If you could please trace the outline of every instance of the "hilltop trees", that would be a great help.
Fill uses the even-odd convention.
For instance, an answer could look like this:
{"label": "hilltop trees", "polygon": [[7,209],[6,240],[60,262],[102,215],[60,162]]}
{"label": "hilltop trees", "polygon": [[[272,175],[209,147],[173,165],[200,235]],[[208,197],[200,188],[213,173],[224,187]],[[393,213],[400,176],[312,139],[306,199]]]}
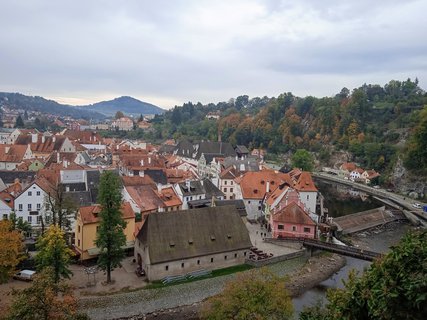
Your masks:
{"label": "hilltop trees", "polygon": [[9,277],[13,275],[16,267],[21,260],[23,248],[21,234],[18,230],[14,230],[10,221],[6,220],[1,220],[0,223],[0,284],[8,281]]}
{"label": "hilltop trees", "polygon": [[123,117],[124,117],[124,113],[121,111],[117,111],[115,115],[115,119],[119,119]]}
{"label": "hilltop trees", "polygon": [[105,171],[101,176],[99,190],[98,200],[102,207],[99,215],[100,219],[99,230],[97,234],[96,245],[100,250],[100,254],[98,260],[98,266],[107,273],[107,283],[111,283],[111,273],[115,268],[119,266],[121,261],[124,257],[124,251],[122,248],[126,243],[126,238],[124,232],[126,225],[126,223],[122,217],[121,208],[122,201],[121,188],[119,177],[113,171]]}
{"label": "hilltop trees", "polygon": [[236,319],[281,320],[292,319],[293,311],[293,304],[285,286],[285,280],[264,269],[237,274],[237,278],[227,283],[223,292],[217,296],[209,298],[202,311],[202,318],[208,320]]}
{"label": "hilltop trees", "polygon": [[425,106],[423,110],[419,114],[419,120],[409,144],[408,151],[405,161],[406,166],[411,169],[415,171],[427,171],[427,106]]}

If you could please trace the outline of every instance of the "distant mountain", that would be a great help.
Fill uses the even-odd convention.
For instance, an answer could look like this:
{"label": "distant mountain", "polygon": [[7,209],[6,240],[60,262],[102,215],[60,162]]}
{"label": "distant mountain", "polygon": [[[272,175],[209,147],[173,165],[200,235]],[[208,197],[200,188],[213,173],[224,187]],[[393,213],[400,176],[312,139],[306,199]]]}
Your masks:
{"label": "distant mountain", "polygon": [[128,96],[123,96],[109,101],[104,101],[89,105],[85,106],[80,106],[80,108],[97,112],[101,113],[108,116],[114,116],[117,111],[121,111],[127,115],[133,115],[137,116],[141,114],[145,115],[150,114],[160,114],[166,111],[152,104],[145,102],[139,100]]}
{"label": "distant mountain", "polygon": [[73,106],[57,103],[56,101],[50,100],[37,96],[28,96],[18,93],[10,93],[0,92],[0,106],[4,105],[12,109],[20,109],[30,111],[38,111],[43,113],[61,116],[69,116],[79,120],[81,118],[86,119],[104,119],[105,115],[96,111],[86,110]]}

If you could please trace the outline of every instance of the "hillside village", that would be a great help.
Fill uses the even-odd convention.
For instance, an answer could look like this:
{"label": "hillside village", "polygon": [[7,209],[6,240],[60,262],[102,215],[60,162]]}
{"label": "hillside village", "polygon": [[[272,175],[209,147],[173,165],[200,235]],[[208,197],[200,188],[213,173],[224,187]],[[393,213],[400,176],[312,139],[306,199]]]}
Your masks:
{"label": "hillside village", "polygon": [[29,249],[33,251],[35,241],[52,222],[52,208],[60,204],[70,222],[66,227],[68,244],[73,248],[76,262],[85,264],[96,259],[100,251],[95,245],[100,208],[97,199],[100,177],[103,171],[111,171],[120,176],[122,184],[122,216],[126,222],[126,245],[123,249],[134,256],[137,269],[151,281],[184,274],[202,269],[212,270],[241,264],[250,259],[256,261],[270,258],[275,254],[257,251],[248,231],[254,224],[272,238],[291,237],[317,238],[322,221],[319,215],[318,191],[309,173],[296,168],[288,172],[272,170],[264,163],[263,150],[255,149],[251,151],[244,145],[234,146],[227,142],[199,141],[195,142],[167,140],[163,145],[155,145],[142,141],[112,138],[102,138],[97,131],[71,125],[58,132],[41,132],[35,129],[1,129],[0,160],[0,219],[14,218],[26,224],[25,241]]}

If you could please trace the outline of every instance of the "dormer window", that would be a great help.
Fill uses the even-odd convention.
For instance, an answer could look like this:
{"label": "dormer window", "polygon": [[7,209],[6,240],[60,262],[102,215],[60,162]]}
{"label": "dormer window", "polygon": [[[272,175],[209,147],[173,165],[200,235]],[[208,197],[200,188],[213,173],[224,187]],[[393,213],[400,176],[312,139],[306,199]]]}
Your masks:
{"label": "dormer window", "polygon": [[227,234],[227,238],[230,239],[231,239],[232,235],[231,237],[231,234]]}
{"label": "dormer window", "polygon": [[170,241],[169,244],[169,246],[173,248],[175,245],[174,241]]}
{"label": "dormer window", "polygon": [[210,237],[211,241],[215,241],[216,239],[214,235],[211,235]]}
{"label": "dormer window", "polygon": [[191,246],[193,243],[193,239],[189,239],[188,242]]}

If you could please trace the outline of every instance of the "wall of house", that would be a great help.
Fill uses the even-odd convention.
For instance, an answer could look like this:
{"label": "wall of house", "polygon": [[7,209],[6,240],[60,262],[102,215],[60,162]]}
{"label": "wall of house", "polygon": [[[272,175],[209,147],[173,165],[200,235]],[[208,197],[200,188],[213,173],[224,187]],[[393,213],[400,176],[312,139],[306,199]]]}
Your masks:
{"label": "wall of house", "polygon": [[[22,217],[24,221],[28,221],[34,227],[41,227],[40,218],[37,218],[43,216],[46,211],[45,204],[45,200],[47,196],[44,190],[40,188],[37,184],[34,183],[16,198],[14,202],[14,210],[16,214],[17,218]],[[28,206],[31,205],[31,207]]]}
{"label": "wall of house", "polygon": [[60,152],[76,152],[76,148],[75,147],[68,138],[66,138],[63,143],[60,149]]}
{"label": "wall of house", "polygon": [[[79,215],[76,222],[75,233],[75,245],[79,250],[81,254],[81,260],[85,260],[87,259],[94,258],[94,256],[90,256],[87,251],[89,249],[96,248],[95,243],[97,231],[98,222],[96,223],[87,224],[83,225]],[[132,217],[132,219],[125,219],[127,224],[124,233],[126,237],[126,242],[134,241],[135,221]],[[80,231],[78,230],[80,225]]]}
{"label": "wall of house", "polygon": [[1,200],[0,201],[0,220],[7,219],[8,219],[9,215],[13,210],[12,208],[11,208]]}
{"label": "wall of house", "polygon": [[[273,222],[272,229],[272,236],[273,238],[284,237],[298,237],[311,238],[315,238],[315,226],[312,225],[298,224],[283,223]],[[279,229],[279,225],[283,225],[283,230]],[[303,228],[307,228],[310,230],[306,232],[305,232]]]}
{"label": "wall of house", "polygon": [[17,168],[18,163],[12,162],[0,162],[0,170],[5,170],[10,171],[15,170],[16,166]]}
{"label": "wall of house", "polygon": [[219,185],[219,189],[223,192],[225,196],[225,200],[236,199],[236,194],[235,196],[236,189],[236,185],[233,179],[220,179]]}
{"label": "wall of house", "polygon": [[60,173],[61,182],[64,183],[85,183],[86,181],[86,171],[84,170],[61,170]]}
{"label": "wall of house", "polygon": [[311,218],[316,222],[318,222],[318,216],[314,213],[316,213],[317,193],[318,192],[306,192],[300,191],[302,192],[299,192],[301,201],[305,206],[308,210],[308,212]]}
{"label": "wall of house", "polygon": [[[183,275],[195,271],[203,269],[208,270],[212,270],[229,267],[237,265],[244,264],[246,256],[248,256],[249,249],[245,250],[239,250],[203,256],[157,264],[151,265],[147,254],[148,248],[144,252],[143,248],[139,247],[139,240],[136,240],[135,249],[135,258],[138,262],[138,254],[140,254],[142,259],[142,266],[146,272],[149,281],[159,280],[167,276]],[[212,258],[214,262],[210,262]]]}
{"label": "wall of house", "polygon": [[255,220],[261,217],[263,213],[262,212],[262,200],[258,199],[243,199],[245,206],[247,214],[247,219],[250,220]]}

